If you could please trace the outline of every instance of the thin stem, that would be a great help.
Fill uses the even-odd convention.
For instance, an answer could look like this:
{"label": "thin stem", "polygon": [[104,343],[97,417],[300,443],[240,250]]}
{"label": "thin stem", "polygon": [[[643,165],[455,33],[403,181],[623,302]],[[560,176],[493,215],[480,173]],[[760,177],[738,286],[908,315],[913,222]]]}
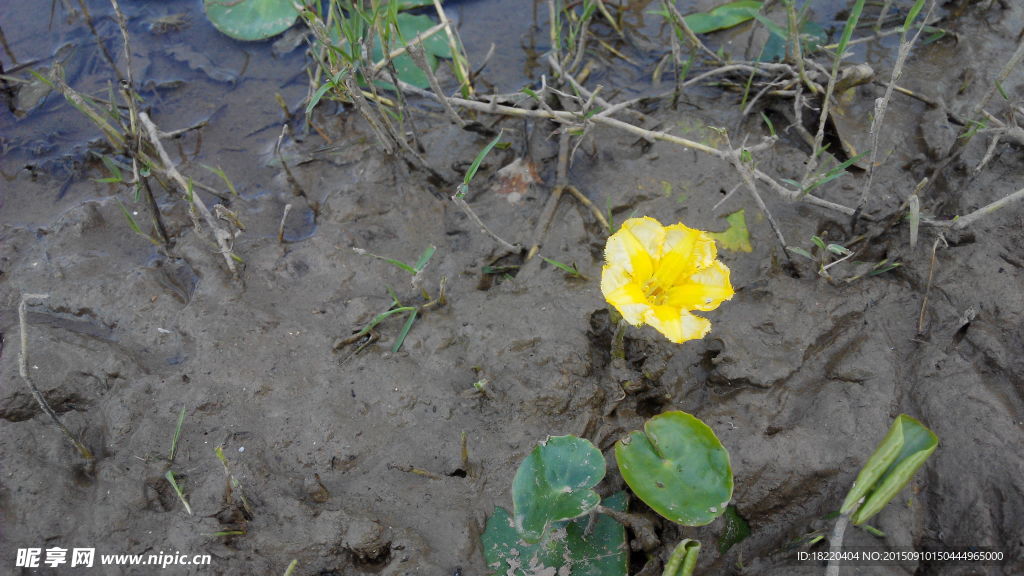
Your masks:
{"label": "thin stem", "polygon": [[18,309],[19,318],[21,350],[18,357],[19,373],[29,389],[31,394],[38,404],[43,412],[47,414],[55,425],[75,447],[83,458],[90,460],[94,459],[92,453],[82,442],[77,439],[63,423],[31,379],[28,367],[27,304],[29,300],[42,300],[50,296],[42,294],[23,294]]}
{"label": "thin stem", "polygon": [[830,535],[829,542],[830,547],[829,552],[830,557],[826,571],[826,576],[839,576],[840,563],[839,558],[841,554],[844,534],[849,522],[850,516],[846,514],[842,514],[837,520]]}

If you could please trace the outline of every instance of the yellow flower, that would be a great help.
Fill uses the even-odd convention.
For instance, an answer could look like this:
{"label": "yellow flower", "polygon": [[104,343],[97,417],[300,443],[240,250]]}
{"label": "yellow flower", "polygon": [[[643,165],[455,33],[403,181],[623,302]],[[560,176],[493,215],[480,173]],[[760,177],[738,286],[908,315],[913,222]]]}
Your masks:
{"label": "yellow flower", "polygon": [[608,239],[605,250],[606,264],[603,269],[601,287],[606,300],[619,311],[624,320],[635,326],[650,325],[675,343],[704,337],[712,327],[709,320],[691,314],[690,310],[707,311],[716,309],[722,301],[731,299],[734,293],[729,279],[730,270],[718,260],[715,242],[707,233],[678,224],[665,227],[652,217],[630,218]]}

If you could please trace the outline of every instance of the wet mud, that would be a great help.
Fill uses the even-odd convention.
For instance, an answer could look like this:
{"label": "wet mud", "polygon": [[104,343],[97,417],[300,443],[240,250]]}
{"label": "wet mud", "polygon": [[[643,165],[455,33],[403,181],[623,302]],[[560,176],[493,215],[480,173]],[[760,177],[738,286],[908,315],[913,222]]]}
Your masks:
{"label": "wet mud", "polygon": [[[1009,558],[1003,566],[916,565],[916,574],[1013,574],[1024,570],[1024,209],[1012,205],[941,241],[930,227],[913,250],[900,206],[959,132],[949,115],[899,94],[891,100],[867,220],[855,232],[847,216],[761,191],[788,244],[812,249],[812,234],[858,249],[858,256],[819,275],[817,264],[785,252],[731,166],[703,154],[593,126],[576,149],[568,177],[592,202],[619,222],[635,213],[717,232],[728,227],[724,216],[745,209],[753,251],[721,250],[737,295],[708,316],[714,327],[706,339],[674,346],[648,327],[626,331],[627,377],[608,357],[613,328],[599,285],[606,229],[579,203],[564,197],[544,238],[533,234],[555,180],[558,150],[554,124],[480,116],[512,146],[489,155],[466,199],[496,235],[526,247],[541,239],[540,256],[576,265],[585,279],[571,277],[545,261],[504,251],[447,198],[489,136],[462,131],[432,107],[418,123],[426,157],[451,187],[382,152],[355,111],[328,104],[314,118],[329,142],[295,118],[280,150],[296,182],[290,182],[274,152],[285,117],[273,94],[301,113],[307,91],[303,50],[281,53],[269,43],[241,44],[217,35],[194,2],[141,2],[128,7],[138,81],[156,122],[166,131],[206,123],[167,142],[176,163],[209,186],[223,187],[201,164],[223,168],[240,194],[225,201],[246,227],[232,245],[245,262],[240,281],[232,280],[214,243],[197,233],[180,197],[157,192],[172,247],[157,247],[129,229],[119,201],[149,230],[146,207],[123,186],[95,182],[109,175],[99,160],[98,132],[54,93],[37,102],[27,92],[0,115],[0,335],[0,572],[15,574],[18,547],[96,547],[98,552],[211,554],[212,566],[167,568],[167,574],[280,574],[297,558],[299,574],[486,574],[479,536],[494,506],[511,507],[511,477],[529,449],[549,435],[576,434],[592,440],[612,462],[611,445],[651,416],[672,408],[692,412],[711,426],[731,455],[737,512],[750,523],[751,536],[721,553],[728,528],[722,519],[698,530],[655,521],[662,544],[650,557],[634,553],[631,574],[687,536],[702,540],[701,574],[818,574],[823,566],[794,563],[795,545],[829,526],[863,462],[900,412],[919,418],[941,438],[939,448],[910,484],[872,523],[884,536],[850,528],[847,546],[994,548]],[[950,2],[940,12],[951,36],[915,49],[901,83],[963,113],[989,89],[984,83],[1015,48],[1024,10],[1015,4]],[[102,93],[113,76],[82,20],[57,5],[52,24],[23,3],[0,7],[7,44],[5,69],[36,59],[43,68],[62,58],[71,84],[83,92]],[[529,9],[469,1],[452,3],[471,59],[481,60],[493,40],[499,47],[481,77],[497,91],[516,90],[547,70],[535,63],[546,42],[545,5],[536,30]],[[1019,189],[1024,165],[1018,146],[1003,143],[984,171],[971,173],[987,150],[979,138],[921,200],[922,212],[939,220],[966,213]],[[734,142],[767,135],[761,114],[741,115],[740,93],[702,85],[673,108],[661,99],[643,104],[645,126],[717,145],[715,126],[727,128]],[[88,466],[41,412],[18,375],[18,303],[22,293],[49,293],[29,314],[29,371],[54,409],[97,455]],[[602,55],[594,79],[622,99],[656,93],[649,70]],[[778,144],[758,157],[760,169],[799,179],[810,150],[800,138],[784,132]],[[444,284],[445,303],[422,312],[395,353],[404,318],[389,318],[360,339],[351,337],[394,302],[420,306]],[[863,139],[881,85],[858,86],[836,138]],[[829,201],[856,206],[866,173],[855,168],[819,191]],[[105,2],[87,2],[110,53],[120,53],[119,31]],[[886,79],[895,45],[881,40],[855,50]],[[430,245],[437,251],[417,277],[357,249],[411,263]],[[782,131],[792,102],[768,100],[760,108]],[[713,41],[742,53],[751,33],[740,30],[718,34]],[[1000,87],[1008,94],[1010,106],[1024,96],[1024,76],[1017,70]],[[666,33],[648,21],[629,54]],[[172,469],[193,510],[189,515],[163,475]],[[843,570],[844,574],[904,574],[894,566]],[[182,408],[185,415],[173,465],[167,455]],[[628,17],[641,22],[650,6],[634,2]],[[608,493],[625,485],[609,465]],[[882,260],[901,266],[871,276]]]}

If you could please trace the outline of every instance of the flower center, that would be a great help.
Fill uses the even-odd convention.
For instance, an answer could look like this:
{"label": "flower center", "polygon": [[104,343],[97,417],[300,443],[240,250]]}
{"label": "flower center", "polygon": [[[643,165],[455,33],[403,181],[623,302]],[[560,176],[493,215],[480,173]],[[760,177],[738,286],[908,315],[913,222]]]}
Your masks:
{"label": "flower center", "polygon": [[643,286],[643,290],[646,297],[649,302],[654,305],[662,305],[667,297],[667,288],[653,278],[646,281]]}

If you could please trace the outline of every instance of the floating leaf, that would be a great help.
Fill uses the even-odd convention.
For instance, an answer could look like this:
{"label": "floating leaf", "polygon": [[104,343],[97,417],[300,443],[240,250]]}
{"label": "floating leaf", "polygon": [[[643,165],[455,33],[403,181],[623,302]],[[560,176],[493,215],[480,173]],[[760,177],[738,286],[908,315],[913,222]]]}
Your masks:
{"label": "floating leaf", "polygon": [[235,39],[249,41],[262,40],[276,35],[288,29],[296,20],[298,13],[292,0],[204,0],[204,5],[208,18],[219,31]]}
{"label": "floating leaf", "polygon": [[520,466],[513,480],[512,491],[516,529],[524,540],[535,543],[541,540],[547,526],[553,523],[576,518],[593,510],[600,502],[600,496],[591,489],[605,476],[605,461],[600,451],[589,441],[573,436],[560,436],[550,438],[533,449]]}
{"label": "floating leaf", "polygon": [[738,0],[714,8],[707,12],[687,15],[683,18],[687,24],[697,35],[730,28],[751,20],[760,9],[763,2],[752,0]]}
{"label": "floating leaf", "polygon": [[635,431],[615,444],[615,452],[620,472],[627,483],[636,495],[658,513],[671,521],[688,526],[700,526],[708,524],[724,512],[732,496],[733,480],[728,453],[708,426],[692,415],[679,411],[669,411],[652,418],[645,423],[643,432]]}
{"label": "floating leaf", "polygon": [[[769,30],[770,35],[765,44],[760,55],[756,60],[764,62],[780,61],[784,59],[789,40],[786,30],[759,14],[756,18]],[[827,42],[827,33],[821,25],[812,21],[803,21],[799,27],[802,52],[806,55],[816,51]]]}
{"label": "floating leaf", "polygon": [[752,252],[752,247],[750,241],[749,231],[746,224],[745,217],[745,211],[742,209],[730,214],[725,218],[729,226],[724,232],[711,232],[710,234],[720,246],[728,250],[742,252]]}
{"label": "floating leaf", "polygon": [[884,508],[900,491],[938,446],[938,437],[929,429],[913,418],[901,413],[896,419],[885,437],[863,467],[840,510],[844,515],[853,512],[852,519],[855,525],[865,522]]}
{"label": "floating leaf", "polygon": [[[588,531],[589,517],[562,524],[549,531],[540,543],[529,544],[523,541],[515,529],[513,520],[505,509],[496,507],[493,515],[489,518],[482,538],[484,555],[487,566],[497,574],[520,576],[542,574],[562,574],[566,568],[568,573],[590,576],[623,576],[627,575],[628,555],[624,527],[606,515],[599,514],[593,528]],[[607,508],[624,511],[626,507],[626,496],[623,491],[606,498],[603,504]]]}
{"label": "floating leaf", "polygon": [[[435,26],[435,22],[428,16],[399,13],[396,18],[399,33],[400,41],[396,38],[389,47],[389,52],[411,41],[420,34]],[[392,59],[398,77],[401,81],[420,88],[429,88],[429,80],[425,72],[417,66],[412,57],[404,53]],[[451,58],[451,50],[443,32],[436,32],[423,40],[421,45],[425,54],[425,60],[431,69],[435,69],[437,65],[437,58]],[[379,35],[375,40],[375,44],[372,57],[374,61],[378,62],[384,58],[384,52]],[[377,83],[387,89],[394,89],[389,83],[383,82]]]}

